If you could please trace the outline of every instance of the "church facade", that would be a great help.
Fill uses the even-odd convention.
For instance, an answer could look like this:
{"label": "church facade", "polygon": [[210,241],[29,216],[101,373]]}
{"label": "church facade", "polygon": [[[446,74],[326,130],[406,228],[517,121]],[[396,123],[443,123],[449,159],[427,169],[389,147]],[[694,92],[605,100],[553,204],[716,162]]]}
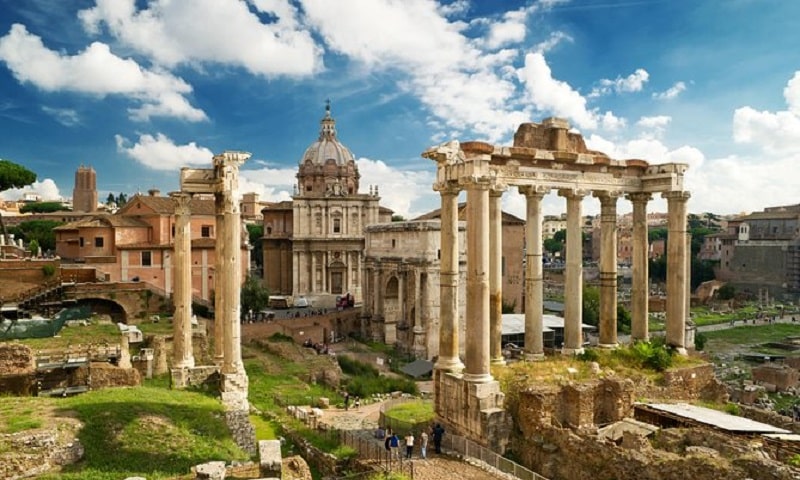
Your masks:
{"label": "church facade", "polygon": [[327,104],[325,114],[320,123],[319,138],[308,147],[299,162],[296,187],[291,201],[268,204],[262,211],[264,226],[263,248],[265,284],[273,294],[304,296],[317,305],[331,305],[336,297],[350,294],[359,303],[362,298],[362,276],[365,242],[365,226],[391,221],[392,211],[379,205],[378,188],[370,186],[368,193],[359,193],[360,174],[353,153],[338,140],[335,121]]}

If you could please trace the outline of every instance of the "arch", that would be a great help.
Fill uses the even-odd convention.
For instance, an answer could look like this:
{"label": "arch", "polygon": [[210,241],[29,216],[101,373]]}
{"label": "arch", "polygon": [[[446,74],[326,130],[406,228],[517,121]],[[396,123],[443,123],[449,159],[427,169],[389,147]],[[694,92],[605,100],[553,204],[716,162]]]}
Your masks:
{"label": "arch", "polygon": [[86,306],[90,308],[93,314],[109,315],[114,323],[128,323],[128,313],[122,305],[114,300],[98,297],[86,297],[75,300],[78,306]]}
{"label": "arch", "polygon": [[396,276],[392,275],[389,279],[386,284],[384,297],[387,298],[397,299],[399,296],[399,281]]}

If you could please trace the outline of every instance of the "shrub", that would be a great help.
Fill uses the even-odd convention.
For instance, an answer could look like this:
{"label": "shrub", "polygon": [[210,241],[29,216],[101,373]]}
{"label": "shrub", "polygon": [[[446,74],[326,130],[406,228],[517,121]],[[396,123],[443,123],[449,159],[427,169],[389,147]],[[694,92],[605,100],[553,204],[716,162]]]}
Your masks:
{"label": "shrub", "polygon": [[732,403],[727,403],[724,408],[724,411],[729,414],[734,415],[739,415],[740,413],[740,409],[738,404]]}
{"label": "shrub", "polygon": [[697,332],[695,336],[694,343],[695,349],[698,351],[703,351],[708,339],[707,336],[699,332]]}
{"label": "shrub", "polygon": [[276,332],[269,337],[269,340],[273,342],[294,342],[294,340],[291,336],[283,334],[279,332]]}
{"label": "shrub", "polygon": [[337,357],[338,363],[343,372],[348,375],[359,376],[370,376],[379,377],[379,371],[373,366],[369,364],[355,360],[347,356],[342,355]]}
{"label": "shrub", "polygon": [[600,357],[598,352],[594,349],[589,348],[584,350],[584,351],[576,356],[577,359],[584,362],[597,362]]}
{"label": "shrub", "polygon": [[51,277],[55,274],[56,270],[55,266],[51,264],[46,264],[42,266],[42,271],[46,278],[47,277]]}
{"label": "shrub", "polygon": [[347,445],[339,445],[333,449],[330,453],[336,457],[340,460],[349,460],[356,457],[358,453],[354,448]]}

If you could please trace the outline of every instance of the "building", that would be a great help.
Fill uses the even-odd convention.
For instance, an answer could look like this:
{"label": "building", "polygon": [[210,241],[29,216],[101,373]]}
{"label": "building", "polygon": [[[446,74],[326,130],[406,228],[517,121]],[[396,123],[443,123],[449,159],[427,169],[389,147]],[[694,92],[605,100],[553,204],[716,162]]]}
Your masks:
{"label": "building", "polygon": [[317,305],[332,305],[338,295],[351,294],[357,303],[362,300],[362,271],[365,241],[364,230],[367,225],[391,221],[392,211],[379,206],[378,187],[370,187],[369,193],[359,193],[359,174],[353,153],[338,140],[335,121],[327,104],[318,139],[307,148],[299,162],[296,187],[292,200],[269,205],[262,210],[264,226],[263,248],[264,262],[264,280],[272,293],[307,297]]}
{"label": "building", "polygon": [[98,196],[96,182],[96,173],[93,168],[81,165],[77,170],[75,174],[75,182],[72,201],[73,205],[73,211],[78,212],[96,212],[98,203]]}
{"label": "building", "polygon": [[[368,226],[366,230],[366,242],[363,289],[364,295],[362,332],[367,338],[395,346],[419,358],[434,359],[439,353],[439,336],[441,225],[439,220],[418,220],[386,223]],[[465,264],[466,260],[464,224],[459,227],[459,254],[460,272],[458,302],[459,306],[460,352],[464,347],[465,329],[464,315],[466,302],[465,289]]]}
{"label": "building", "polygon": [[[169,197],[160,196],[158,190],[151,190],[148,195],[136,194],[115,214],[95,214],[56,228],[56,253],[65,261],[83,264],[94,269],[101,280],[113,282],[140,281],[145,282],[168,295],[173,291],[173,269],[172,260],[175,232],[175,217],[176,201]],[[213,300],[216,257],[215,251],[216,237],[216,221],[214,200],[196,196],[191,201],[191,238],[192,288],[194,297],[209,301]],[[247,236],[243,235],[242,273],[246,274],[249,263],[249,249],[246,244]]]}
{"label": "building", "polygon": [[[771,297],[783,301],[797,301],[800,297],[800,204],[767,208],[763,211],[741,216],[737,221],[729,222],[728,235],[722,238],[718,279],[731,282],[738,290],[756,295],[765,292]],[[727,258],[726,242],[732,243],[732,254]]]}

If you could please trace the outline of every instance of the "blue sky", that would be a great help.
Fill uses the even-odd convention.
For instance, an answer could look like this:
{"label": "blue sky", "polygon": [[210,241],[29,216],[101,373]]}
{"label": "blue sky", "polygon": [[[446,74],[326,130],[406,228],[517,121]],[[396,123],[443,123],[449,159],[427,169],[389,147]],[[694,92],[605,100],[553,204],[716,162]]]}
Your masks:
{"label": "blue sky", "polygon": [[[419,157],[426,147],[453,139],[509,144],[518,123],[565,116],[590,146],[615,158],[643,158],[651,162],[688,162],[687,185],[692,192],[690,211],[729,214],[800,202],[797,191],[800,154],[800,2],[793,0],[549,0],[534,1],[400,0],[0,0],[0,157],[22,164],[39,174],[39,182],[28,188],[46,197],[71,196],[75,169],[82,164],[96,168],[101,200],[110,193],[176,189],[181,166],[210,166],[211,155],[230,149],[251,151],[254,157],[243,167],[241,191],[258,191],[264,200],[289,199],[299,158],[317,135],[326,100],[330,98],[340,140],[357,155],[363,192],[378,184],[383,204],[408,217],[438,208],[438,197],[432,190],[434,163]],[[524,199],[511,191],[503,199],[506,210],[524,216]],[[545,214],[564,212],[564,200],[551,194],[545,200]],[[600,204],[587,197],[583,212],[596,214]],[[620,201],[619,211],[630,211],[628,202]],[[5,192],[2,198],[15,198],[20,192]],[[659,199],[649,209],[664,210]]]}

